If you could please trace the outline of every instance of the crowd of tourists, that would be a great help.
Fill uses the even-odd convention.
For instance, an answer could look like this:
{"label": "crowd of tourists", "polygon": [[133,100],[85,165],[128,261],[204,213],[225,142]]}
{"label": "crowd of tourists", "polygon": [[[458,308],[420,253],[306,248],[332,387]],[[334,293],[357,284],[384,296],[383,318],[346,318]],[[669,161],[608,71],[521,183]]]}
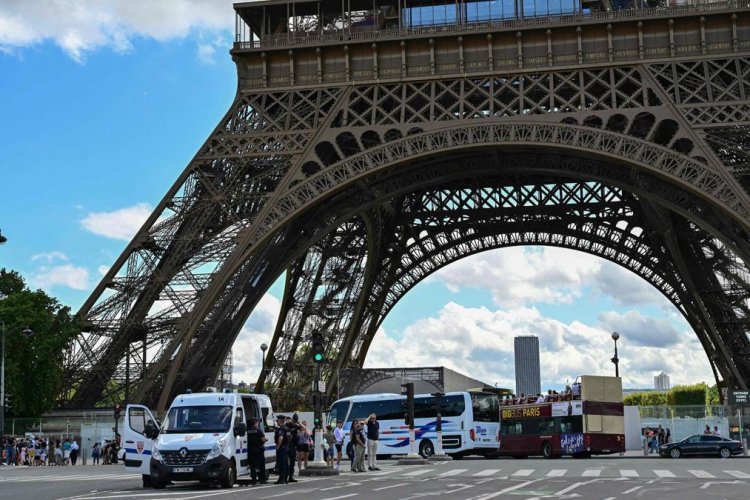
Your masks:
{"label": "crowd of tourists", "polygon": [[517,397],[514,393],[508,396],[504,396],[501,402],[502,405],[537,404],[562,401],[569,401],[581,399],[581,384],[577,382],[570,385],[566,385],[565,390],[561,392],[554,390],[548,390],[547,394],[539,393],[535,395],[531,394],[527,395],[523,393]]}
{"label": "crowd of tourists", "polygon": [[[279,477],[274,484],[285,484],[297,482],[294,478],[295,465],[298,471],[307,469],[311,449],[314,445],[313,432],[306,421],[300,421],[295,413],[292,417],[277,415],[274,433],[274,443],[276,451],[276,465],[274,471]],[[379,470],[376,459],[379,436],[379,424],[376,417],[373,413],[366,421],[353,421],[349,436],[349,444],[347,451],[350,461],[350,467],[353,472],[365,472],[365,453],[367,452],[367,470]],[[266,439],[256,420],[250,419],[248,431],[248,454],[251,478],[251,484],[265,484],[268,480],[265,468],[264,448]],[[345,435],[342,421],[338,421],[335,430],[331,425],[326,426],[322,441],[323,457],[328,466],[340,469]]]}
{"label": "crowd of tourists", "polygon": [[2,440],[2,465],[19,466],[55,466],[76,465],[80,452],[80,447],[75,439],[67,438],[63,440],[46,437],[30,437],[16,438],[6,435]]}

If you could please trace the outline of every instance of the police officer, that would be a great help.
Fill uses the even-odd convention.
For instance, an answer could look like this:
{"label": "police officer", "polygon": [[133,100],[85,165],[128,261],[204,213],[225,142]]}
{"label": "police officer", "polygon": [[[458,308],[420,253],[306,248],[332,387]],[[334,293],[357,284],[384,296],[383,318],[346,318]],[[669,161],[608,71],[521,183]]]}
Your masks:
{"label": "police officer", "polygon": [[288,436],[288,448],[287,453],[288,461],[286,481],[288,483],[293,483],[298,481],[293,478],[296,454],[296,448],[298,437],[298,433],[301,427],[298,420],[298,416],[295,412],[290,420],[287,416],[286,421],[286,429]]}
{"label": "police officer", "polygon": [[267,481],[265,471],[265,464],[264,445],[267,440],[262,430],[259,426],[257,419],[249,419],[250,426],[247,433],[248,439],[248,455],[251,477],[251,484],[255,484],[259,482],[264,485]]}
{"label": "police officer", "polygon": [[276,449],[276,467],[279,477],[275,484],[286,484],[287,482],[289,459],[289,444],[290,438],[285,425],[286,416],[281,415],[276,416],[277,426],[274,436]]}

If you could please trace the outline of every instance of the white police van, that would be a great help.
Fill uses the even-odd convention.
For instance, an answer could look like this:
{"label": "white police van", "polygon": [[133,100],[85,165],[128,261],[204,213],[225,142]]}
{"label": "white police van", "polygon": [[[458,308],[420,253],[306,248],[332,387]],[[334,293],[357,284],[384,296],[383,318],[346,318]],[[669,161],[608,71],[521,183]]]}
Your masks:
{"label": "white police van", "polygon": [[259,394],[222,393],[213,391],[202,393],[192,393],[177,395],[160,427],[149,408],[139,405],[127,405],[123,430],[126,471],[142,474],[144,487],[162,488],[171,481],[187,481],[216,482],[229,489],[238,477],[249,473],[247,442],[247,423],[250,418],[257,419],[266,436],[265,453],[266,470],[273,469],[275,461],[275,448],[273,442],[273,433],[268,431],[273,424],[271,402],[267,395]]}

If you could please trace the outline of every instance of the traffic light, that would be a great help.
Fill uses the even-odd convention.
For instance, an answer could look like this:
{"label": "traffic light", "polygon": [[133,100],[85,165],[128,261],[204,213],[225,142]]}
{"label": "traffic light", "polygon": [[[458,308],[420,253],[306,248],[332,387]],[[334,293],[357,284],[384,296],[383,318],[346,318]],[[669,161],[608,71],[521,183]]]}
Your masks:
{"label": "traffic light", "polygon": [[116,405],[113,405],[114,419],[117,420],[120,418],[122,409],[122,405],[118,404],[114,404]]}
{"label": "traffic light", "polygon": [[319,331],[315,330],[312,335],[312,351],[313,361],[316,363],[322,363],[325,358],[324,341],[323,334]]}
{"label": "traffic light", "polygon": [[402,389],[401,391],[401,395],[407,397],[407,401],[414,398],[414,384],[412,383],[406,383],[401,385]]}
{"label": "traffic light", "polygon": [[11,394],[7,394],[6,393],[5,398],[3,405],[4,406],[6,410],[8,410],[12,408],[12,399]]}

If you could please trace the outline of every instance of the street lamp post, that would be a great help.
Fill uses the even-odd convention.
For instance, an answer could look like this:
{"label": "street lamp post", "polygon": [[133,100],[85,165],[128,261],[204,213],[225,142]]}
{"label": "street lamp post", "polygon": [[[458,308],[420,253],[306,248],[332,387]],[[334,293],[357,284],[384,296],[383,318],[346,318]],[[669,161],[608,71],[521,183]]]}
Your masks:
{"label": "street lamp post", "polygon": [[619,377],[619,361],[617,349],[617,340],[618,340],[620,336],[618,332],[613,332],[611,336],[614,341],[614,357],[610,358],[613,364],[614,362],[615,368],[616,377]]}
{"label": "street lamp post", "polygon": [[262,352],[261,366],[261,370],[259,378],[259,382],[255,392],[258,393],[263,393],[263,387],[265,372],[265,353],[269,346],[265,343],[263,343],[259,346]]}

